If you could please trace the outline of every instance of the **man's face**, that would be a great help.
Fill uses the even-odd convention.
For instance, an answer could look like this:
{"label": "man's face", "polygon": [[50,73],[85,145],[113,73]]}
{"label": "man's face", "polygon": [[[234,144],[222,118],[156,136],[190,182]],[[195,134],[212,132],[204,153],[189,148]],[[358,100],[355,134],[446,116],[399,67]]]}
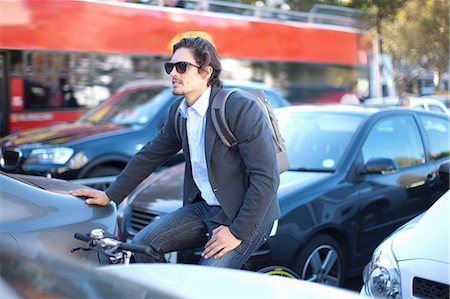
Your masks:
{"label": "man's face", "polygon": [[197,100],[203,93],[207,89],[209,76],[206,72],[199,72],[198,66],[196,68],[197,63],[190,49],[186,48],[180,48],[175,51],[170,62],[173,63],[182,62],[186,62],[191,63],[186,66],[186,71],[183,73],[178,72],[175,66],[170,73],[170,75],[172,78],[172,86],[173,88],[172,93],[176,95],[181,95],[185,97],[190,102]]}

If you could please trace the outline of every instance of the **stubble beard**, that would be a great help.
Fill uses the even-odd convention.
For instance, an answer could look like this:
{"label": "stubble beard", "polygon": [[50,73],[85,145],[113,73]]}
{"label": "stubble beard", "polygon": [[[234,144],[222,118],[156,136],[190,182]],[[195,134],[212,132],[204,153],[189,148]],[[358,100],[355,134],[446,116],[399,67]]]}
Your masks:
{"label": "stubble beard", "polygon": [[180,87],[181,86],[176,87],[172,85],[172,94],[178,96],[184,96],[184,93]]}
{"label": "stubble beard", "polygon": [[180,92],[181,91],[177,91],[174,89],[173,88],[172,93],[173,95],[180,96],[184,96],[184,93]]}

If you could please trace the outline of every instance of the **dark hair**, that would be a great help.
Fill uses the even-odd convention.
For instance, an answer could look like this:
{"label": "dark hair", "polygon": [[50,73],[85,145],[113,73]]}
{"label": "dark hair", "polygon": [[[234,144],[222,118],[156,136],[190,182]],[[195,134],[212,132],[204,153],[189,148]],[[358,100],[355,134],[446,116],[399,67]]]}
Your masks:
{"label": "dark hair", "polygon": [[193,38],[183,38],[173,46],[173,53],[180,48],[185,48],[192,49],[194,57],[199,66],[199,71],[204,70],[207,66],[211,66],[213,70],[212,74],[209,80],[208,84],[215,87],[224,87],[219,77],[222,70],[220,59],[216,50],[214,46],[207,40],[203,38],[199,37]]}

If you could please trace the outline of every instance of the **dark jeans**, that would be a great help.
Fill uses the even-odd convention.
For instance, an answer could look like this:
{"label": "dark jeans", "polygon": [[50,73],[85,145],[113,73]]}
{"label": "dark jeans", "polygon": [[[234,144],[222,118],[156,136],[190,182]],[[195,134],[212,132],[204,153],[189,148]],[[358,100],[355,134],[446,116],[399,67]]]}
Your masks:
{"label": "dark jeans", "polygon": [[[221,207],[217,206],[210,206],[203,201],[188,205],[170,213],[151,223],[138,232],[133,239],[133,243],[148,246],[152,248],[152,255],[135,254],[136,262],[140,263],[145,262],[166,262],[164,254],[175,251],[199,248],[203,248],[209,238],[207,237],[212,235],[212,230],[221,225],[210,221],[214,216],[221,211]],[[219,267],[234,268],[240,268],[257,249],[266,241],[271,229],[271,226],[261,228],[255,232],[250,240],[243,240],[239,246],[218,259],[212,257],[208,259],[201,258],[199,264]]]}

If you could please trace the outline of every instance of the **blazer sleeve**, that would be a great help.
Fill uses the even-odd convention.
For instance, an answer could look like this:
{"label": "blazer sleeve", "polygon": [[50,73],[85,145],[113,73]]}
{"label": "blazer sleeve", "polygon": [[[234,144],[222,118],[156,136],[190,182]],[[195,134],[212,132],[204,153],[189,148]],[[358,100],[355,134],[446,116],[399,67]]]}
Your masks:
{"label": "blazer sleeve", "polygon": [[241,97],[230,98],[226,108],[230,107],[229,120],[230,128],[234,133],[238,141],[240,155],[246,171],[245,175],[248,179],[248,187],[245,193],[242,205],[237,214],[230,227],[230,231],[239,239],[249,239],[254,231],[262,225],[274,220],[272,215],[278,215],[279,211],[276,194],[279,184],[279,178],[278,167],[275,148],[269,128],[262,112],[254,101]]}
{"label": "blazer sleeve", "polygon": [[148,176],[156,169],[162,165],[174,155],[181,150],[182,145],[180,140],[177,136],[174,126],[175,113],[178,113],[178,109],[181,99],[174,102],[170,108],[168,117],[164,125],[153,140],[149,141],[145,146],[132,157],[123,170],[117,177],[111,186],[105,191],[109,198],[118,204]]}

